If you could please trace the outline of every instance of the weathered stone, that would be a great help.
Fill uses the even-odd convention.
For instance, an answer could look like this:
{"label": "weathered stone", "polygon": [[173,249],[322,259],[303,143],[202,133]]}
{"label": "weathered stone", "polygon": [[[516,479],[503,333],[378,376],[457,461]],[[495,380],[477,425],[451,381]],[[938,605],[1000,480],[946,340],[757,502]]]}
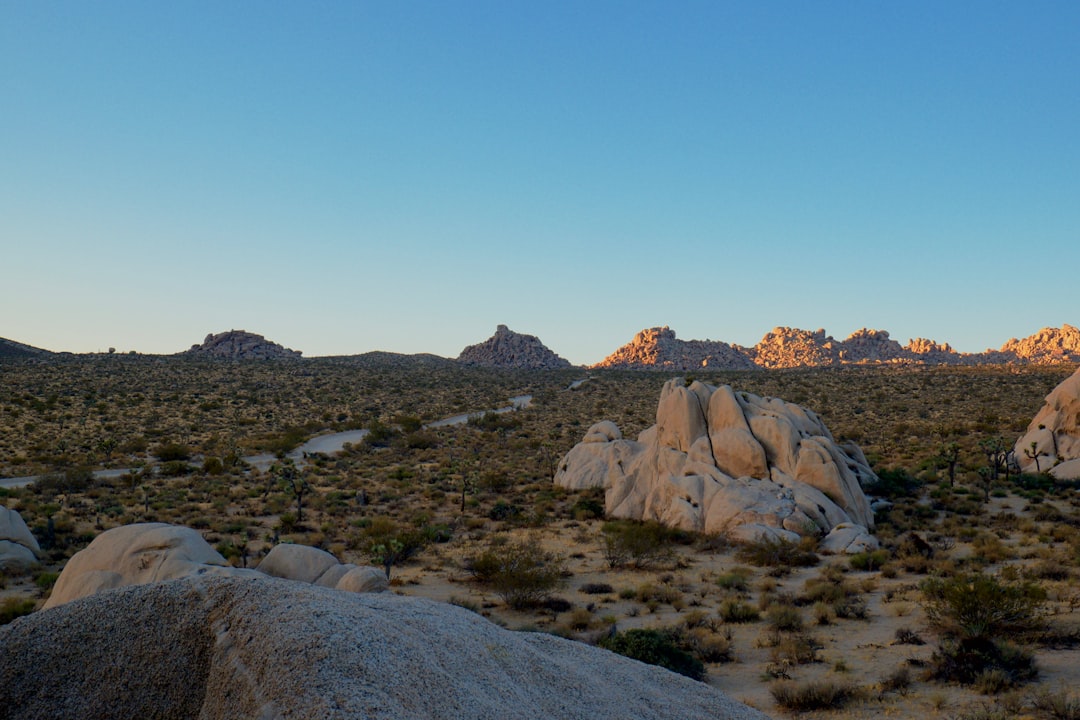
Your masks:
{"label": "weathered stone", "polygon": [[499,325],[494,335],[485,342],[467,347],[458,356],[457,361],[464,364],[491,367],[501,367],[527,369],[555,369],[571,367],[570,363],[547,348],[536,336],[516,333],[512,331],[505,325]]}
{"label": "weathered stone", "polygon": [[183,354],[203,358],[241,361],[262,360],[299,359],[303,354],[299,351],[292,350],[270,341],[261,335],[239,330],[232,330],[217,334],[208,334],[201,345],[194,345]]}
{"label": "weathered stone", "polygon": [[880,547],[880,542],[863,527],[847,523],[843,523],[833,528],[830,532],[819,544],[818,549],[823,552],[838,554],[854,554],[876,550]]}
{"label": "weathered stone", "polygon": [[316,548],[287,544],[275,546],[259,566],[258,571],[234,568],[202,538],[198,532],[189,528],[161,523],[141,523],[118,527],[102,533],[85,548],[70,559],[60,575],[44,607],[49,608],[108,590],[192,576],[210,575],[249,578],[266,575],[361,592],[385,590],[387,586],[384,573],[378,569],[339,563],[332,555]]}
{"label": "weathered stone", "polygon": [[588,441],[574,446],[561,462],[554,482],[567,488],[603,487],[607,513],[610,517],[652,520],[693,531],[734,533],[752,538],[754,532],[740,527],[770,528],[769,537],[788,537],[793,534],[824,535],[840,523],[873,528],[873,515],[860,484],[876,479],[859,450],[838,446],[817,415],[794,404],[695,382],[688,387],[679,379],[664,384],[658,405],[656,425],[641,433],[636,442],[626,440],[606,425],[594,425],[586,435]]}
{"label": "weathered stone", "polygon": [[0,572],[7,571],[15,572],[24,570],[37,563],[41,552],[37,541],[17,511],[0,506]]}
{"label": "weathered stone", "polygon": [[683,718],[687,720],[767,720],[765,715],[734,701],[707,684],[585,644],[545,634],[508,631],[463,608],[418,598],[341,592],[259,576],[252,578],[192,576],[169,582],[123,588],[26,616],[0,629],[0,715],[23,720],[133,718],[228,720],[234,718],[278,718],[403,720],[407,718],[474,718],[599,720]]}
{"label": "weathered stone", "polygon": [[1048,393],[1044,404],[1029,425],[1026,433],[1014,445],[1014,455],[1022,470],[1029,473],[1050,471],[1060,479],[1071,479],[1080,478],[1080,468],[1070,462],[1080,458],[1080,369]]}

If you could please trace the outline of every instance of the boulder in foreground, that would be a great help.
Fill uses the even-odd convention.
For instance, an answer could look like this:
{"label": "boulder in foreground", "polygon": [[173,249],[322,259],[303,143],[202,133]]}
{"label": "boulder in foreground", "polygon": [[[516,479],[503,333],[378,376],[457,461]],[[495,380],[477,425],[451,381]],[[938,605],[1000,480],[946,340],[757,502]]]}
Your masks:
{"label": "boulder in foreground", "polygon": [[706,684],[587,645],[544,634],[508,631],[461,607],[389,594],[355,594],[265,577],[191,576],[171,582],[127,587],[26,616],[0,629],[0,713],[26,720],[62,717],[230,720],[236,718],[374,719],[425,718],[493,718],[642,719],[760,720],[768,717],[736,702]]}

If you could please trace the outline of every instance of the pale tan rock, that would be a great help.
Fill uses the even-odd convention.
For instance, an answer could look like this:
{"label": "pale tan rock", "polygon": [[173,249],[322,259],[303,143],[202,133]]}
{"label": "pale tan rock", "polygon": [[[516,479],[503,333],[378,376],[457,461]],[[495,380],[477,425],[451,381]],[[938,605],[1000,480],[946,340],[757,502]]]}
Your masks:
{"label": "pale tan rock", "polygon": [[377,568],[357,566],[353,564],[341,563],[330,553],[315,547],[283,543],[273,547],[256,569],[260,572],[270,576],[355,592],[379,592],[389,589],[385,573]]}
{"label": "pale tan rock", "polygon": [[[1026,433],[1014,445],[1014,457],[1024,472],[1050,471],[1060,464],[1080,458],[1080,369],[1056,387],[1047,396],[1044,404],[1029,425]],[[1031,450],[1034,442],[1035,450]],[[1037,460],[1031,455],[1037,455]]]}
{"label": "pale tan rock", "polygon": [[[231,567],[194,529],[162,523],[141,523],[118,527],[104,532],[68,561],[43,607],[50,608],[108,590],[193,576],[223,576],[248,578],[272,575],[312,584],[326,577],[325,583],[344,591],[360,587],[386,590],[386,576],[377,569],[340,564],[332,555],[316,548],[285,544],[275,546],[259,566],[259,571]],[[373,578],[371,570],[382,576],[381,584]]]}
{"label": "pale tan rock", "polygon": [[836,554],[854,554],[876,550],[880,547],[880,542],[863,527],[848,523],[842,523],[834,528],[819,544],[818,549],[822,552]]}
{"label": "pale tan rock", "polygon": [[849,523],[872,529],[874,516],[860,484],[876,479],[859,449],[839,446],[816,414],[793,404],[696,382],[688,387],[679,379],[664,384],[658,405],[656,425],[639,434],[637,442],[624,440],[609,428],[591,427],[586,436],[589,440],[574,447],[562,460],[554,482],[568,488],[604,487],[606,512],[610,517],[651,520],[697,532],[736,532],[741,525],[775,528],[770,537],[786,537],[790,533],[825,536],[834,526]]}
{"label": "pale tan rock", "polygon": [[590,427],[582,442],[608,442],[622,439],[622,434],[618,427],[614,422],[608,421],[602,421]]}
{"label": "pale tan rock", "polygon": [[764,714],[734,701],[710,685],[588,645],[547,634],[504,630],[477,614],[453,605],[386,593],[345,593],[258,575],[254,578],[194,577],[118,589],[27,616],[0,629],[0,716],[22,720],[133,718],[224,720],[270,718],[397,720],[423,718],[525,720],[556,718],[563,720],[768,720]]}
{"label": "pale tan rock", "polygon": [[161,523],[142,523],[118,527],[103,533],[70,559],[57,580],[43,608],[49,608],[109,589],[202,574],[236,575],[253,573],[231,567],[196,531],[189,528]]}
{"label": "pale tan rock", "polygon": [[21,571],[37,563],[40,556],[41,551],[36,539],[31,532],[18,512],[0,505],[0,571]]}

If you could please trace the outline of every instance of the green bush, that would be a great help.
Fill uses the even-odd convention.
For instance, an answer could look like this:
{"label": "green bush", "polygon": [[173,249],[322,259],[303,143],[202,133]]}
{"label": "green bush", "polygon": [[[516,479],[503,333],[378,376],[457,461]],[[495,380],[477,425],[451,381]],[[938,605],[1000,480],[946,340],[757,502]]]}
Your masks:
{"label": "green bush", "polygon": [[761,567],[775,567],[782,568],[815,566],[819,561],[819,557],[811,549],[813,540],[805,537],[802,542],[797,543],[778,538],[774,539],[762,536],[756,540],[742,544],[736,551],[737,557],[742,561]]}
{"label": "green bush", "polygon": [[562,584],[563,559],[557,555],[543,551],[536,539],[502,544],[493,544],[479,556],[469,562],[468,567],[477,581],[488,586],[512,608],[523,609],[540,603]]}
{"label": "green bush", "polygon": [[632,565],[637,568],[644,568],[670,558],[672,554],[670,544],[676,539],[677,531],[655,522],[612,521],[604,524],[602,530],[604,545],[604,556],[611,568]]}
{"label": "green bush", "polygon": [[643,629],[632,629],[624,632],[619,632],[600,641],[600,646],[617,653],[650,664],[657,665],[699,681],[705,679],[705,666],[690,654],[679,647],[671,633],[659,630]]}
{"label": "green bush", "polygon": [[35,603],[33,600],[10,597],[0,602],[0,625],[6,625],[19,617],[33,613],[35,609]]}
{"label": "green bush", "polygon": [[152,452],[161,462],[180,461],[186,461],[190,459],[192,454],[190,447],[181,443],[173,442],[168,442],[157,446]]}
{"label": "green bush", "polygon": [[748,603],[740,600],[733,599],[729,599],[722,602],[718,611],[721,618],[724,622],[731,623],[746,623],[759,621],[760,616],[759,611]]}
{"label": "green bush", "polygon": [[829,709],[839,709],[852,700],[860,696],[860,690],[854,685],[826,679],[797,683],[789,681],[779,682],[773,685],[770,690],[775,702],[785,709],[799,712]]}
{"label": "green bush", "polygon": [[920,585],[926,602],[924,607],[929,625],[942,636],[942,642],[931,658],[928,676],[935,679],[975,686],[987,692],[996,692],[1037,678],[1038,670],[1031,654],[1008,641],[1010,636],[1024,636],[1042,628],[1042,613],[1047,594],[1042,588],[1030,582],[1006,584],[989,575],[974,573],[950,578],[930,578]]}
{"label": "green bush", "polygon": [[849,562],[852,568],[859,571],[874,571],[880,569],[890,558],[889,550],[882,549],[878,550],[859,553],[852,555]]}

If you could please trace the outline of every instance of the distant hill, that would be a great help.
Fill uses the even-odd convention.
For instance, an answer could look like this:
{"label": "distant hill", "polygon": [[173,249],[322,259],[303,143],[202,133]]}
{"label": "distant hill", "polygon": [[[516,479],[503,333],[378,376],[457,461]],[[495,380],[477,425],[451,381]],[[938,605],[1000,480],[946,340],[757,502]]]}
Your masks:
{"label": "distant hill", "polygon": [[11,340],[0,338],[0,359],[46,358],[55,354],[52,352],[21,343]]}
{"label": "distant hill", "polygon": [[198,358],[242,361],[257,360],[301,359],[302,353],[270,341],[261,335],[247,332],[243,330],[232,330],[217,334],[208,334],[201,345],[194,345],[180,355]]}
{"label": "distant hill", "polygon": [[814,331],[779,326],[766,334],[758,344],[749,348],[720,341],[679,340],[669,327],[643,329],[630,341],[592,368],[653,369],[683,371],[699,370],[703,368],[730,370],[766,368],[826,367],[844,365],[952,365],[1080,363],[1080,330],[1066,323],[1060,328],[1045,328],[1027,338],[1010,340],[998,350],[989,349],[981,353],[957,353],[950,345],[923,338],[914,339],[902,346],[883,330],[861,329],[842,341],[835,340],[822,329]]}
{"label": "distant hill", "polygon": [[457,358],[460,363],[479,366],[530,369],[551,369],[570,368],[571,364],[546,347],[537,337],[513,332],[505,325],[498,325],[496,332],[491,338],[482,343],[466,347]]}

